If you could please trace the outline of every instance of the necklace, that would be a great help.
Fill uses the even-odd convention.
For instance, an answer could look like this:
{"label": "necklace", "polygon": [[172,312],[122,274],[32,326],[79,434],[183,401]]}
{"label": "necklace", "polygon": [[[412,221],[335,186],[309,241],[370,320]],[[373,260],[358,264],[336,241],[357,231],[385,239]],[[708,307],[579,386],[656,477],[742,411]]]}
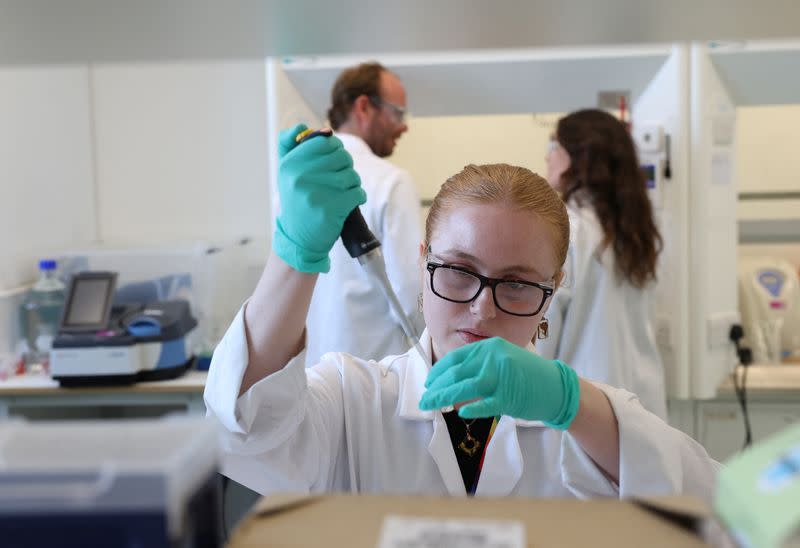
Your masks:
{"label": "necklace", "polygon": [[466,430],[466,435],[459,444],[458,448],[468,456],[471,457],[479,450],[482,444],[479,440],[472,436],[470,429],[472,425],[477,419],[474,419],[467,421],[461,418]]}

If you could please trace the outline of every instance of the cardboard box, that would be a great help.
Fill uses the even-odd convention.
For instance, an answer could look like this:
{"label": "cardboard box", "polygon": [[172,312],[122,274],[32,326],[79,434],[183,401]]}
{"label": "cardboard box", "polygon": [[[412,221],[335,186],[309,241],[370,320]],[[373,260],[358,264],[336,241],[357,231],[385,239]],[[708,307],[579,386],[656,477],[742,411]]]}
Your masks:
{"label": "cardboard box", "polygon": [[[710,513],[700,501],[687,497],[622,501],[609,499],[586,501],[563,499],[415,497],[411,496],[339,495],[309,496],[285,495],[264,497],[234,531],[229,544],[230,548],[321,546],[332,547],[359,547],[394,546],[381,536],[386,517],[417,518],[438,523],[455,519],[462,523],[479,523],[494,520],[510,529],[518,526],[524,533],[524,542],[520,545],[540,548],[553,546],[628,547],[687,547],[708,546],[697,533],[704,528]],[[467,544],[453,540],[430,543],[430,537],[428,542],[408,542],[395,544],[404,546],[463,545]],[[468,546],[494,546],[499,544],[476,542]]]}

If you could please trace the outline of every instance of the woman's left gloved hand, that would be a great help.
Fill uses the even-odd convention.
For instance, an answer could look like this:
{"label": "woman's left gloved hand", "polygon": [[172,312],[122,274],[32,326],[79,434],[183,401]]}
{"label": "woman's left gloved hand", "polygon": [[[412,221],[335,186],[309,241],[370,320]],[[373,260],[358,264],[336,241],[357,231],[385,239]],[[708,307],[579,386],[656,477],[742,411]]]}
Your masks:
{"label": "woman's left gloved hand", "polygon": [[450,352],[437,362],[431,370],[425,384],[426,388],[419,405],[421,410],[433,410],[465,402],[471,402],[460,408],[459,415],[464,419],[506,415],[519,419],[544,421],[549,427],[566,430],[578,412],[580,393],[579,380],[573,369],[559,361],[546,360],[499,337],[495,337],[466,345]]}

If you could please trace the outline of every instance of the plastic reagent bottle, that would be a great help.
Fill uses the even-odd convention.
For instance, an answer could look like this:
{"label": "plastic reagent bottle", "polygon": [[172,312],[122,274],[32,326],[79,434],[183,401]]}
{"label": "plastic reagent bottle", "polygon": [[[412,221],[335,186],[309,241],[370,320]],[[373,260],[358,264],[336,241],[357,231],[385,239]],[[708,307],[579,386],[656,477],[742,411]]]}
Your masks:
{"label": "plastic reagent bottle", "polygon": [[46,367],[49,363],[49,354],[53,340],[57,333],[65,300],[65,286],[56,276],[56,261],[49,259],[44,259],[39,262],[40,275],[38,280],[27,294],[21,306],[21,331],[27,343],[28,351],[25,357],[26,366],[34,364],[40,364]]}

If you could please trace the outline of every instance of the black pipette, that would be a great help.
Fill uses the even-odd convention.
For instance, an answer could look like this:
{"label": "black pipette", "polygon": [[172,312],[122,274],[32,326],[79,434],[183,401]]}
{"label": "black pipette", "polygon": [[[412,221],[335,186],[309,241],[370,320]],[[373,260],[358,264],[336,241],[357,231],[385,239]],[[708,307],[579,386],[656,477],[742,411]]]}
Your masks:
{"label": "black pipette", "polygon": [[[417,351],[425,362],[430,366],[430,361],[421,346],[419,338],[404,311],[391,285],[386,272],[385,262],[382,254],[380,241],[376,238],[369,228],[358,206],[348,216],[345,221],[340,235],[343,244],[351,257],[358,260],[364,269],[372,278],[381,290],[399,321],[408,341]],[[333,133],[331,129],[326,128],[318,130],[306,130],[298,134],[295,139],[298,144],[314,137],[321,136],[330,137]]]}

